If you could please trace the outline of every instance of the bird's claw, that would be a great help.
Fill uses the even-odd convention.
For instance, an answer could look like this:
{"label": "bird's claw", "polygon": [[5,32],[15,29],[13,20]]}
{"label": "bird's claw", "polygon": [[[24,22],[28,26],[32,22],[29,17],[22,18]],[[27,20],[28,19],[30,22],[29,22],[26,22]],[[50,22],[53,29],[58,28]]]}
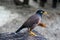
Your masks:
{"label": "bird's claw", "polygon": [[30,31],[29,35],[30,33],[30,36],[37,36],[34,32]]}

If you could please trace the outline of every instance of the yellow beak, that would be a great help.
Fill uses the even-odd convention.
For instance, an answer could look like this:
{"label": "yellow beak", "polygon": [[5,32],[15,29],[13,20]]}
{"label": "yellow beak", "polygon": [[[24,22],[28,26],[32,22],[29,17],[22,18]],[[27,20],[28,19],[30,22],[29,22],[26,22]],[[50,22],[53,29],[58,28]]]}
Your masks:
{"label": "yellow beak", "polygon": [[49,16],[50,15],[46,12],[42,13],[47,16],[48,18]]}
{"label": "yellow beak", "polygon": [[42,14],[46,15],[49,13],[45,12]]}

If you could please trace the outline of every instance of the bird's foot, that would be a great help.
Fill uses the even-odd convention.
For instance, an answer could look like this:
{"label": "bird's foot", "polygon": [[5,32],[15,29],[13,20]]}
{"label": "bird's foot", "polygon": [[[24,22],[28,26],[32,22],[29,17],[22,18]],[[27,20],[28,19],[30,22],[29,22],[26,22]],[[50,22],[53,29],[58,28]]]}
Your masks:
{"label": "bird's foot", "polygon": [[29,35],[30,33],[30,36],[37,36],[34,32],[30,31]]}

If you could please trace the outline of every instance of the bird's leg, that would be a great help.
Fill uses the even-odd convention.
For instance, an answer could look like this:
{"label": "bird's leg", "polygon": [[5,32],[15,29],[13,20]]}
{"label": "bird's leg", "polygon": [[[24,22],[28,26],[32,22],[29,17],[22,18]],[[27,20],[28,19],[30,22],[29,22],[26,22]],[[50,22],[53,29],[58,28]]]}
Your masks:
{"label": "bird's leg", "polygon": [[46,28],[46,24],[42,23],[40,23],[37,25],[45,28]]}
{"label": "bird's leg", "polygon": [[29,27],[29,34],[32,36],[37,36],[34,32],[33,33]]}
{"label": "bird's leg", "polygon": [[32,36],[38,36],[33,32],[31,30],[29,34]]}

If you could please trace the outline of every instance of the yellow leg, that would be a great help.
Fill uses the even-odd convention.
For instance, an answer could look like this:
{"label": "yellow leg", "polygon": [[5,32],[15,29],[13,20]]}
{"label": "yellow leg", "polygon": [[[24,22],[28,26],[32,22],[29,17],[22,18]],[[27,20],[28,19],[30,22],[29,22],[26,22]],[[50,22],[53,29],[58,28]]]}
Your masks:
{"label": "yellow leg", "polygon": [[28,33],[32,36],[37,36],[34,32],[31,31]]}

